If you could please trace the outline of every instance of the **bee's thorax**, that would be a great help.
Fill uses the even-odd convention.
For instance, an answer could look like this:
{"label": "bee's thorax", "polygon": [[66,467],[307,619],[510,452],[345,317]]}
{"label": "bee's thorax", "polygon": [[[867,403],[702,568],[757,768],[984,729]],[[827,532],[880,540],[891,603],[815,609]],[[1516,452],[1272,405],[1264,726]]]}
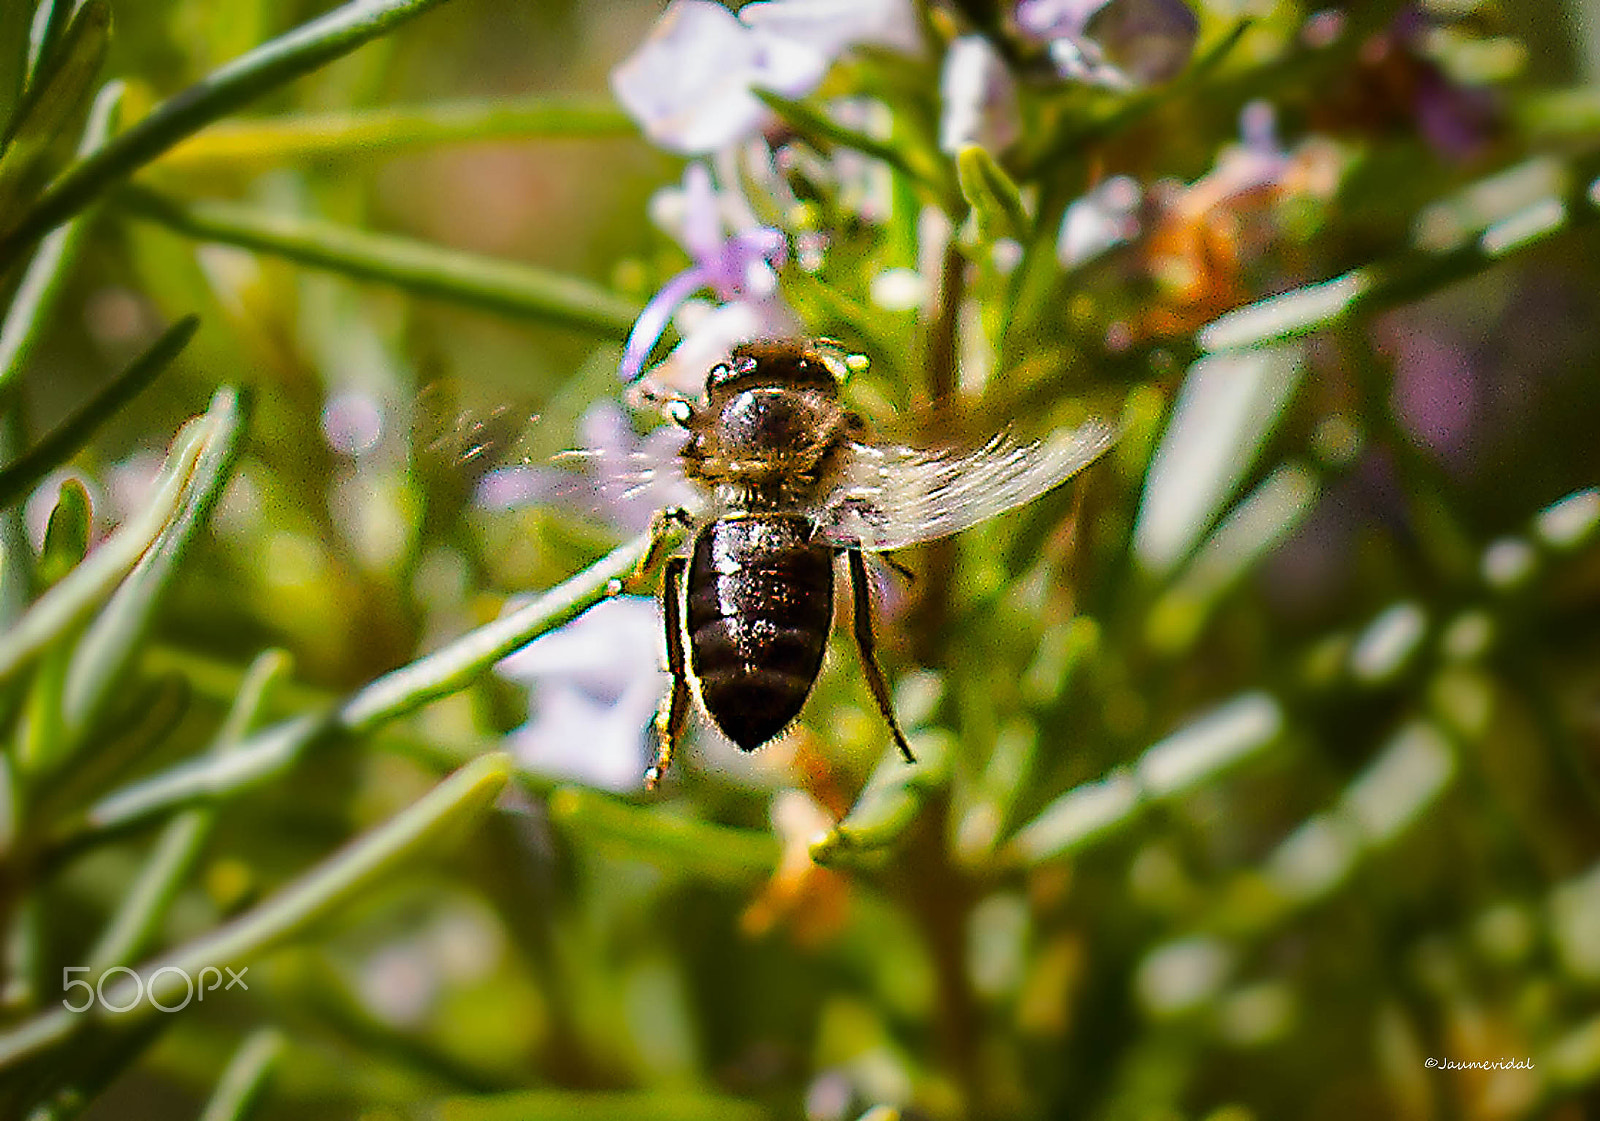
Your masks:
{"label": "bee's thorax", "polygon": [[722,509],[753,510],[797,509],[813,504],[829,479],[837,454],[860,424],[842,406],[833,390],[814,385],[753,384],[745,383],[712,390],[707,407],[696,414],[682,453],[685,475],[714,489]]}

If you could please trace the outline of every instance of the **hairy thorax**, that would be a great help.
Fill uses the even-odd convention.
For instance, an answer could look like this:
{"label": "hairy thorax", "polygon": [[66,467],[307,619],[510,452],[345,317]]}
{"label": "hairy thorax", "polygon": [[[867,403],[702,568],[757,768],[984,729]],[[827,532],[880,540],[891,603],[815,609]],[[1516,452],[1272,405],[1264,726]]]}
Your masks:
{"label": "hairy thorax", "polygon": [[685,473],[690,479],[710,486],[725,509],[792,509],[813,504],[829,481],[839,453],[860,424],[831,393],[817,388],[770,385],[741,386],[713,395],[708,407],[698,413],[682,453]]}

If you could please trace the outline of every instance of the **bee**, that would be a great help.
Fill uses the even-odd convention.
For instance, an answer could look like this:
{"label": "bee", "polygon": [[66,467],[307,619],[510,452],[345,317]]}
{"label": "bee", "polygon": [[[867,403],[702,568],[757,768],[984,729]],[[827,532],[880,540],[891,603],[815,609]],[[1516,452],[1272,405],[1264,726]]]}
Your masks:
{"label": "bee", "polygon": [[998,436],[976,450],[956,453],[873,443],[863,419],[843,406],[839,389],[845,364],[827,344],[781,339],[743,343],[710,371],[698,401],[674,394],[659,401],[667,417],[686,431],[676,464],[698,498],[697,506],[666,509],[656,518],[658,543],[673,522],[693,531],[688,551],[665,561],[662,591],[665,642],[672,685],[656,717],[657,755],[644,780],[654,790],[669,767],[688,720],[692,693],[709,719],[739,748],[751,752],[775,738],[797,717],[820,671],[832,624],[836,569],[842,556],[851,582],[853,632],[867,686],[902,756],[914,762],[876,656],[865,554],[893,550],[952,534],[1043,495],[1095,460],[1115,441],[1111,428],[1098,420],[1027,445]]}

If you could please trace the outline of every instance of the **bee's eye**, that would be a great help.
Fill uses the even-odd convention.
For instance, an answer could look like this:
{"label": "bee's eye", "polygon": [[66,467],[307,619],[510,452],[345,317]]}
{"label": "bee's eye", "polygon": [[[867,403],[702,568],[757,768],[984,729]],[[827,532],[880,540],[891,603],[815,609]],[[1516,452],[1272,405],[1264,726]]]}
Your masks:
{"label": "bee's eye", "polygon": [[680,399],[676,399],[668,402],[665,407],[664,412],[668,420],[679,427],[687,428],[693,416],[693,409],[687,401]]}

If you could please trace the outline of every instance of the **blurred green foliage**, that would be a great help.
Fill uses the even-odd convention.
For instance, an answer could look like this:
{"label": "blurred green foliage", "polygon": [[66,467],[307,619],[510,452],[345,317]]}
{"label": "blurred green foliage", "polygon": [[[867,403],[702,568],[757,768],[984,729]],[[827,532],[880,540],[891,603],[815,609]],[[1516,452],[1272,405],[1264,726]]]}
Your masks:
{"label": "blurred green foliage", "polygon": [[[916,578],[882,583],[880,639],[919,763],[902,764],[876,717],[847,643],[837,643],[797,728],[749,759],[702,729],[660,796],[595,769],[642,776],[642,724],[608,693],[549,757],[528,746],[559,703],[548,682],[643,654],[621,619],[655,588],[617,513],[550,490],[511,509],[481,501],[488,463],[508,445],[534,473],[602,428],[633,319],[685,261],[659,223],[681,162],[651,149],[606,92],[606,75],[651,32],[654,5],[356,0],[345,5],[43,0],[0,7],[0,1056],[0,1117],[967,1118],[1581,1117],[1600,1106],[1600,341],[1600,6],[1199,3],[1195,55],[1171,80],[1114,89],[1063,81],[1001,2],[918,3],[920,53],[846,52],[804,97],[757,91],[771,115],[757,148],[716,162],[721,188],[794,248],[779,291],[805,328],[869,355],[846,392],[882,428],[931,445],[1111,418],[1120,443],[1072,487],[905,558]],[[956,38],[985,34],[1016,82],[1018,136],[1001,144],[940,145],[941,67]],[[488,671],[531,639],[572,641],[523,676]],[[207,969],[245,970],[249,988],[179,991]],[[1437,1069],[1434,1063],[1527,1060],[1519,1070]]]}

